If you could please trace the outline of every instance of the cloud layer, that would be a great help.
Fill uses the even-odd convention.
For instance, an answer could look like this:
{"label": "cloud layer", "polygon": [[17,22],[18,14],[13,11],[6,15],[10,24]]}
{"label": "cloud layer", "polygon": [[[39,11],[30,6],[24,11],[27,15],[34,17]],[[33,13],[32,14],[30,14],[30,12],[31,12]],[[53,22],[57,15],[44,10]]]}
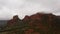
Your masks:
{"label": "cloud layer", "polygon": [[20,16],[18,17],[22,19],[23,18],[24,18],[25,15],[29,15],[33,14],[37,12],[41,12],[52,13],[56,15],[60,15],[60,0],[0,0],[0,20],[3,19],[1,20],[7,19],[5,20],[10,19],[11,19],[13,15],[17,15],[16,14]]}

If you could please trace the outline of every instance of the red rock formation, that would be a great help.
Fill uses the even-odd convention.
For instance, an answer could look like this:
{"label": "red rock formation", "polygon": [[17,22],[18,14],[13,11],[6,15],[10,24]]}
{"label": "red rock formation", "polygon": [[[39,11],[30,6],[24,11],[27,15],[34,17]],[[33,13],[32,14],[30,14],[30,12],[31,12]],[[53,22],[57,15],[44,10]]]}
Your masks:
{"label": "red rock formation", "polygon": [[[29,22],[28,22],[30,26],[32,27],[30,28],[36,28],[40,30],[40,29],[46,34],[48,33],[49,34],[49,29],[53,29],[52,27],[54,27],[52,25],[56,22],[54,21],[56,18],[56,16],[52,14],[42,14],[38,13],[30,16],[27,16],[22,20],[25,21],[27,22],[29,19]],[[54,30],[50,30],[52,31]],[[26,20],[24,20],[24,19],[25,19]]]}
{"label": "red rock formation", "polygon": [[[25,27],[21,29],[24,29],[24,34],[54,34],[54,33],[56,34],[59,33],[60,31],[59,32],[57,27],[58,25],[56,26],[56,24],[58,24],[59,22],[58,20],[60,20],[60,19],[59,19],[60,17],[58,17],[50,13],[50,14],[37,13],[37,14],[34,14],[30,16],[25,16],[25,18],[22,20],[23,21],[23,24],[26,24],[27,23],[27,26],[24,25]],[[18,17],[17,15],[13,17],[13,19],[11,19],[10,21],[8,21],[8,24],[9,26],[13,26],[15,23],[17,23],[18,20],[20,19]],[[27,27],[27,29],[24,28]],[[28,28],[27,26],[29,26]],[[42,32],[44,32],[42,33]],[[58,22],[58,23],[57,23]],[[20,25],[21,26],[21,25]]]}
{"label": "red rock formation", "polygon": [[14,18],[13,19],[9,20],[7,24],[8,26],[12,26],[19,20],[20,20],[18,17],[18,15],[16,15],[12,17]]}
{"label": "red rock formation", "polygon": [[24,19],[22,20],[24,21],[28,21],[30,18],[31,17],[26,15]]}

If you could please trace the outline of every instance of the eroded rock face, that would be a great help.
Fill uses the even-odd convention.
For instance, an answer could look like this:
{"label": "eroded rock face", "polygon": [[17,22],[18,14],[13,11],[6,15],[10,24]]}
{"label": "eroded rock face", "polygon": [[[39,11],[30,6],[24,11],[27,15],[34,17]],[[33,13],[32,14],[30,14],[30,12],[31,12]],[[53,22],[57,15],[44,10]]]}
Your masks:
{"label": "eroded rock face", "polygon": [[[41,14],[41,13],[34,14],[30,16],[25,16],[25,18],[23,20],[20,20],[17,15],[13,17],[14,18],[8,21],[8,24],[7,25],[8,25],[8,27],[14,26],[16,24],[18,25],[20,23],[20,25],[19,26],[22,26],[18,28],[18,30],[17,31],[15,30],[13,32],[15,32],[15,34],[17,33],[17,31],[20,31],[18,33],[20,33],[20,34],[57,34],[57,33],[60,34],[59,26],[60,26],[59,23],[60,23],[60,20],[58,16],[56,16],[50,13],[50,14]],[[24,25],[21,25],[21,23]],[[20,30],[19,28],[21,28]],[[20,22],[21,21],[21,22]],[[18,24],[17,23],[18,23]]]}
{"label": "eroded rock face", "polygon": [[[56,16],[52,14],[42,14],[39,13],[29,16],[29,19],[25,21],[28,21],[29,20],[28,24],[29,24],[31,28],[36,28],[38,30],[39,28],[39,32],[41,30],[46,34],[50,34],[48,33],[53,34],[53,32],[56,33],[59,33],[60,31],[59,30],[60,27],[57,26],[60,26],[59,23],[60,25],[60,17]],[[24,20],[23,19],[23,21],[24,21]],[[59,32],[58,32],[58,31],[59,31]]]}
{"label": "eroded rock face", "polygon": [[29,21],[30,18],[31,17],[26,15],[23,20],[24,21]]}
{"label": "eroded rock face", "polygon": [[[54,21],[56,16],[52,14],[42,14],[39,13],[29,16],[28,20],[26,18],[28,17],[26,17],[25,16],[25,20],[22,20],[25,21],[26,20],[26,23],[29,19],[29,22],[28,23],[31,28],[34,28],[38,30],[39,28],[39,32],[41,30],[46,34],[48,33],[49,34],[49,29],[52,29],[53,29],[53,28],[55,21]],[[54,30],[50,30],[52,31]]]}
{"label": "eroded rock face", "polygon": [[9,20],[7,24],[8,26],[12,26],[18,22],[19,21],[21,20],[19,19],[18,15],[16,15],[12,17],[14,18],[13,19]]}

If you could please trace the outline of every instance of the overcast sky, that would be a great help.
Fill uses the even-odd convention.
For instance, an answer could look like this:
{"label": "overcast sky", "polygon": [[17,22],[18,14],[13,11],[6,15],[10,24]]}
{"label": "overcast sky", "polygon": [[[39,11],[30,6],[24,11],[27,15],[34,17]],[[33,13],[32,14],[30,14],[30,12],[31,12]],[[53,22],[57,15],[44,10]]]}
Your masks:
{"label": "overcast sky", "polygon": [[52,13],[56,15],[60,15],[60,0],[0,0],[0,21],[2,18],[2,20],[6,19],[5,20],[13,18],[11,17],[17,14],[17,16],[18,14],[20,19],[24,18],[25,15],[29,15],[39,12]]}

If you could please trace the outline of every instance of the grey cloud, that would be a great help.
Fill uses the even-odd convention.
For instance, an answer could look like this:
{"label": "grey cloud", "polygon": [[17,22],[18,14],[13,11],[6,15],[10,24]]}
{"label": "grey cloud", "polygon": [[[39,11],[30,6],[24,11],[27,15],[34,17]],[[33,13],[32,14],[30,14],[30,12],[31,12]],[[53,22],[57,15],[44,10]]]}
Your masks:
{"label": "grey cloud", "polygon": [[11,19],[13,15],[19,14],[18,15],[20,16],[18,17],[22,19],[22,17],[23,19],[25,15],[29,15],[33,14],[37,12],[43,12],[41,11],[48,13],[53,13],[57,15],[57,14],[60,15],[59,12],[60,14],[59,10],[60,12],[60,6],[59,8],[60,4],[60,0],[0,0],[0,17],[1,15],[0,19]]}
{"label": "grey cloud", "polygon": [[48,9],[46,10],[50,9],[52,12],[53,13],[60,13],[59,10],[60,12],[60,6],[59,8],[60,4],[60,0],[28,0],[26,1],[36,3],[42,5],[42,7],[44,7]]}

